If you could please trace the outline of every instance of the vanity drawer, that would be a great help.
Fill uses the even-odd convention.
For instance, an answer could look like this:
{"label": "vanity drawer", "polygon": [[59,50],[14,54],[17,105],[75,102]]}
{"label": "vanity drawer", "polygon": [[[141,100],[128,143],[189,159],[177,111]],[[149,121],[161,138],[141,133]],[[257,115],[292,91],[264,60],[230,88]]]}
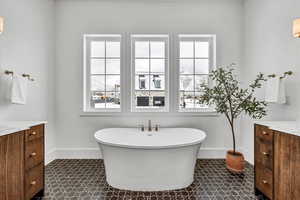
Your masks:
{"label": "vanity drawer", "polygon": [[268,169],[261,165],[257,164],[256,165],[256,172],[255,177],[256,187],[265,195],[270,199],[272,199],[273,195],[273,175],[272,171]]}
{"label": "vanity drawer", "polygon": [[40,139],[33,140],[25,144],[25,166],[26,170],[28,170],[41,163],[43,163],[44,157],[44,139],[42,138],[38,138]]}
{"label": "vanity drawer", "polygon": [[265,143],[259,140],[261,139],[257,138],[255,139],[257,140],[255,144],[256,145],[255,162],[263,166],[264,167],[268,168],[269,170],[273,170],[273,145],[269,143]]}
{"label": "vanity drawer", "polygon": [[258,138],[261,142],[272,143],[273,143],[273,131],[268,128],[269,127],[258,125],[255,126],[256,131],[255,129],[256,138]]}
{"label": "vanity drawer", "polygon": [[35,126],[31,127],[27,132],[26,130],[25,142],[27,142],[40,138],[44,137],[44,125],[37,125],[39,126]]}
{"label": "vanity drawer", "polygon": [[26,172],[25,177],[25,184],[26,200],[29,200],[40,191],[43,189],[44,185],[44,171],[43,164],[41,164],[37,166]]}

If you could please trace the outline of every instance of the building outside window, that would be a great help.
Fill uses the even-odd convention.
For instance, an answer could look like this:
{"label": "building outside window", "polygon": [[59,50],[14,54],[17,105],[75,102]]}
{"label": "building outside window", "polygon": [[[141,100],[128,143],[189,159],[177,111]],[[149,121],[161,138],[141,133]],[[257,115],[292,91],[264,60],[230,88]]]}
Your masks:
{"label": "building outside window", "polygon": [[[172,52],[169,52],[169,35],[156,34],[130,35],[126,40],[122,40],[122,36],[118,34],[102,34],[98,35],[84,35],[84,99],[83,97],[84,112],[121,112],[121,106],[123,105],[125,110],[130,110],[133,112],[168,112],[169,110],[173,112],[214,112],[213,108],[200,104],[199,99],[203,91],[201,84],[214,84],[208,79],[209,73],[215,68],[216,46],[216,39],[214,35],[191,35],[185,34],[177,35],[177,40],[171,40],[174,41]],[[126,101],[125,106],[122,103],[121,96],[121,92],[124,88],[121,84],[121,79],[131,82],[131,89],[128,88],[123,95]],[[172,86],[172,105],[169,104],[169,90],[170,78],[174,84],[178,84],[178,90]],[[130,44],[124,45],[130,54],[122,54],[121,51],[123,44],[129,38]],[[132,73],[130,77],[123,77],[128,73]],[[169,67],[170,59],[175,62]],[[169,77],[170,71],[173,77]]]}
{"label": "building outside window", "polygon": [[131,38],[132,58],[131,56],[132,70],[132,111],[143,112],[143,111],[147,112],[151,111],[155,112],[158,111],[162,112],[168,110],[168,70],[169,72],[168,65],[169,61],[168,50],[168,42],[169,38],[168,35],[132,35]]}
{"label": "building outside window", "polygon": [[85,110],[92,111],[120,111],[121,103],[120,95],[121,89],[120,81],[121,77],[120,69],[121,67],[121,35],[85,35],[84,39],[85,53],[85,83],[84,104]]}
{"label": "building outside window", "polygon": [[179,111],[186,111],[199,112],[204,110],[202,109],[208,109],[208,105],[203,105],[199,102],[199,98],[203,92],[201,84],[211,84],[208,77],[210,72],[215,66],[215,37],[208,35],[179,35],[179,55],[178,59],[179,67]]}

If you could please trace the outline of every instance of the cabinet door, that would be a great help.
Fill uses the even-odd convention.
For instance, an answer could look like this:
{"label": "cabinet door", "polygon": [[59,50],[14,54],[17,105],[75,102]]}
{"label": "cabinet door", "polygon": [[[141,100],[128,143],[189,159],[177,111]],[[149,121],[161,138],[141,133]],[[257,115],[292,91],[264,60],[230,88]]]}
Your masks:
{"label": "cabinet door", "polygon": [[4,136],[0,136],[0,194],[0,200],[24,200],[24,132],[19,132],[8,135]]}
{"label": "cabinet door", "polygon": [[8,137],[6,136],[1,136],[0,139],[0,198],[1,200],[3,199],[5,200],[6,198],[6,179],[6,156],[7,148],[6,150],[7,145],[7,141]]}
{"label": "cabinet door", "polygon": [[288,134],[281,133],[276,131],[275,138],[275,158],[274,163],[275,163],[274,167],[275,171],[274,170],[275,176],[274,174],[275,186],[274,191],[276,200],[281,200],[286,199],[291,200],[295,200],[299,199],[300,193],[300,175],[299,171],[300,167],[300,137]]}
{"label": "cabinet door", "polygon": [[300,195],[300,137],[293,136],[292,143],[292,147],[291,166],[291,171],[292,183],[291,187],[292,193],[292,199],[299,199]]}

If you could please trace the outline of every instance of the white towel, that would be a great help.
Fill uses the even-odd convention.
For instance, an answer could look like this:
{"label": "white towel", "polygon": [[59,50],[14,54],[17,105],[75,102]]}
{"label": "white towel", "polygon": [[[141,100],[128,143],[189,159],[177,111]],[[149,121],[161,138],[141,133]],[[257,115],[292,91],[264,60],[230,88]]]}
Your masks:
{"label": "white towel", "polygon": [[4,94],[2,95],[0,95],[1,102],[10,103],[11,101],[12,84],[12,76],[4,75],[2,76],[0,76],[0,93]]}
{"label": "white towel", "polygon": [[28,79],[24,77],[18,75],[14,75],[16,76],[13,76],[12,87],[11,98],[11,102],[15,104],[26,104],[27,95]]}
{"label": "white towel", "polygon": [[286,99],[285,84],[285,79],[280,79],[279,88],[279,95],[277,103],[280,104],[284,104],[286,103]]}
{"label": "white towel", "polygon": [[285,83],[284,79],[279,79],[281,78],[277,76],[277,77],[269,79],[267,82],[266,87],[265,101],[271,103],[281,104],[285,104],[286,102],[285,87]]}

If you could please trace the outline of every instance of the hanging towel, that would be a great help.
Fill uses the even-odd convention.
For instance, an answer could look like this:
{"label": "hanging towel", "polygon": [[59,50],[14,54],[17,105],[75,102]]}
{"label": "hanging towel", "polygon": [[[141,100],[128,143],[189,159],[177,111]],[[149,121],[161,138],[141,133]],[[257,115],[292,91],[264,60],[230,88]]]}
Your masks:
{"label": "hanging towel", "polygon": [[11,101],[12,84],[12,76],[8,76],[6,75],[4,76],[0,76],[0,92],[4,95],[0,95],[1,102],[10,103]]}
{"label": "hanging towel", "polygon": [[281,104],[285,104],[286,102],[285,88],[285,84],[284,79],[279,79],[281,78],[277,76],[277,77],[272,78],[267,81],[266,88],[265,101],[271,103]]}
{"label": "hanging towel", "polygon": [[27,87],[28,82],[27,78],[18,75],[14,75],[16,76],[13,76],[12,87],[11,98],[11,102],[15,104],[26,104],[27,94]]}
{"label": "hanging towel", "polygon": [[284,104],[286,103],[286,99],[285,86],[285,79],[280,79],[279,86],[279,95],[277,103],[280,104]]}

